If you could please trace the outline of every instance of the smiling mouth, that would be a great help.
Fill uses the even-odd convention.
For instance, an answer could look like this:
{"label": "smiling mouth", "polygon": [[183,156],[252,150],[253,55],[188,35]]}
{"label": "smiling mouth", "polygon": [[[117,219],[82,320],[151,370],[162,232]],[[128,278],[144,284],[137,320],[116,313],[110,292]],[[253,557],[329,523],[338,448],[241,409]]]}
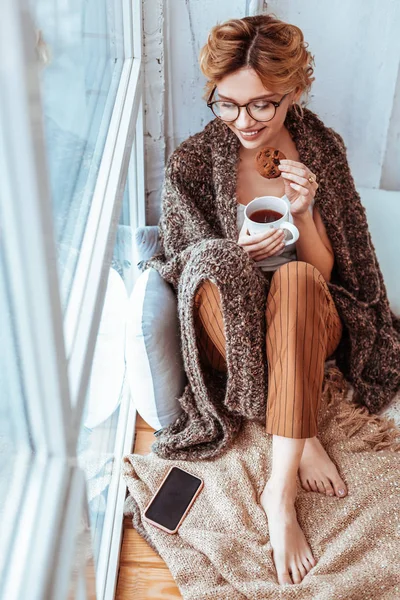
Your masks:
{"label": "smiling mouth", "polygon": [[265,127],[264,127],[257,130],[252,130],[246,131],[238,130],[243,137],[248,138],[256,137]]}

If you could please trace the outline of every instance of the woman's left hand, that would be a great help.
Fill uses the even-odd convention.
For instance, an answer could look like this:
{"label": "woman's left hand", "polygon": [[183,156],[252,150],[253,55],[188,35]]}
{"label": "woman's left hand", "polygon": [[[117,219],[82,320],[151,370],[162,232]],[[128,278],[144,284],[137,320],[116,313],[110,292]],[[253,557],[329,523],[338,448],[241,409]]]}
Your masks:
{"label": "woman's left hand", "polygon": [[279,169],[284,180],[285,189],[285,193],[291,204],[291,215],[300,215],[307,212],[315,196],[318,186],[315,175],[302,163],[291,160],[285,159],[280,161]]}

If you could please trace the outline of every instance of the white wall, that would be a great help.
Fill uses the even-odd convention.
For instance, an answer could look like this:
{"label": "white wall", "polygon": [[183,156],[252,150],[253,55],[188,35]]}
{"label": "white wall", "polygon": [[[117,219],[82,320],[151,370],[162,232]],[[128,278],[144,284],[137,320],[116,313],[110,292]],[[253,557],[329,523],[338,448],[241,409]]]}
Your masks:
{"label": "white wall", "polygon": [[392,114],[389,122],[388,135],[384,162],[382,170],[381,184],[380,188],[388,190],[400,190],[400,65],[399,65],[396,88],[393,100]]}
{"label": "white wall", "polygon": [[[309,107],[320,115],[325,124],[334,128],[342,134],[347,145],[352,172],[358,185],[370,188],[400,189],[400,160],[394,173],[395,161],[386,165],[385,176],[381,179],[387,144],[399,148],[399,94],[395,95],[396,84],[400,61],[400,2],[396,0],[309,0],[273,0],[268,3],[268,11],[273,12],[280,18],[297,25],[301,28],[315,58],[316,68],[311,100]],[[396,123],[392,122],[389,130],[391,115],[397,112],[397,137],[395,133]],[[397,179],[397,188],[386,186],[393,178]]]}
{"label": "white wall", "polygon": [[347,146],[350,164],[357,186],[400,190],[400,84],[398,80],[400,60],[400,3],[396,0],[329,0],[273,0],[267,3],[255,0],[179,0],[154,0],[143,3],[144,23],[146,169],[147,203],[147,224],[154,224],[158,221],[161,189],[166,159],[179,143],[202,128],[213,118],[202,97],[205,80],[198,65],[198,55],[211,27],[230,18],[238,18],[263,11],[275,13],[279,18],[298,25],[303,31],[316,61],[315,80],[311,94],[309,107],[316,112],[328,126],[332,126],[343,136]]}
{"label": "white wall", "polygon": [[145,89],[145,135],[147,224],[156,224],[159,216],[160,198],[164,166],[169,155],[181,142],[194,133],[202,129],[214,117],[202,99],[205,80],[198,65],[198,55],[211,27],[230,18],[240,18],[246,14],[246,0],[220,0],[217,4],[210,0],[153,0],[149,2],[143,1],[144,31]]}

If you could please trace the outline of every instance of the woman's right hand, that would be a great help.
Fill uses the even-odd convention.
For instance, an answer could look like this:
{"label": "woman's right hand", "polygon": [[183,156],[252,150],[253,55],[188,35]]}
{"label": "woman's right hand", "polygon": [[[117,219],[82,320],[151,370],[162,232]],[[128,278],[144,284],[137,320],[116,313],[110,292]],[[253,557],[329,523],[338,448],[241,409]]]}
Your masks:
{"label": "woman's right hand", "polygon": [[239,234],[238,243],[249,255],[252,258],[256,261],[259,261],[272,256],[276,256],[282,253],[285,247],[284,241],[285,237],[285,231],[281,229],[276,229],[272,228],[260,233],[251,235],[247,230],[246,222],[244,222]]}

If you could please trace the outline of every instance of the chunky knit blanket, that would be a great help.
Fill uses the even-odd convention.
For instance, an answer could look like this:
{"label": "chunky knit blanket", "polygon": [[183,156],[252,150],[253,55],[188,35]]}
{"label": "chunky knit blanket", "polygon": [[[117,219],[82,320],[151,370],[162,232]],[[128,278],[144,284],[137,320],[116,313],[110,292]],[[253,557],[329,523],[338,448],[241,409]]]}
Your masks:
{"label": "chunky knit blanket", "polygon": [[[216,456],[228,445],[239,431],[244,418],[265,423],[268,384],[265,346],[265,304],[270,282],[238,243],[236,185],[240,140],[221,120],[214,119],[201,131],[188,138],[171,154],[166,167],[159,226],[162,251],[142,264],[142,269],[153,266],[177,293],[183,358],[188,382],[180,401],[184,411],[175,423],[160,432],[152,450],[161,457],[191,460]],[[335,263],[329,287],[344,325],[344,334],[335,355],[338,367],[354,388],[354,403],[366,406],[372,414],[388,404],[400,386],[400,321],[390,310],[384,283],[368,228],[365,212],[348,166],[345,145],[340,135],[324,125],[312,111],[305,109],[303,119],[290,108],[285,123],[299,151],[300,160],[316,174],[319,185],[315,200],[335,252]],[[193,315],[195,291],[203,279],[211,279],[220,290],[227,341],[227,375],[205,368],[201,362],[197,346]]]}
{"label": "chunky knit blanket", "polygon": [[[379,416],[371,416],[365,407],[358,407],[348,398],[346,381],[336,367],[327,371],[318,419],[319,438],[337,467],[349,490],[345,498],[327,497],[319,493],[304,491],[298,479],[297,516],[317,563],[299,584],[278,585],[272,557],[267,518],[257,499],[270,475],[272,460],[272,436],[266,435],[263,425],[248,420],[228,449],[216,458],[189,462],[162,459],[153,453],[143,456],[132,454],[124,457],[122,472],[130,493],[126,501],[125,513],[132,516],[134,526],[167,564],[185,600],[270,600],[284,599],[311,600],[394,600],[400,598],[400,550],[399,527],[400,503],[400,430]],[[179,466],[203,478],[205,484],[176,535],[167,534],[142,520],[145,507],[171,465]]]}

